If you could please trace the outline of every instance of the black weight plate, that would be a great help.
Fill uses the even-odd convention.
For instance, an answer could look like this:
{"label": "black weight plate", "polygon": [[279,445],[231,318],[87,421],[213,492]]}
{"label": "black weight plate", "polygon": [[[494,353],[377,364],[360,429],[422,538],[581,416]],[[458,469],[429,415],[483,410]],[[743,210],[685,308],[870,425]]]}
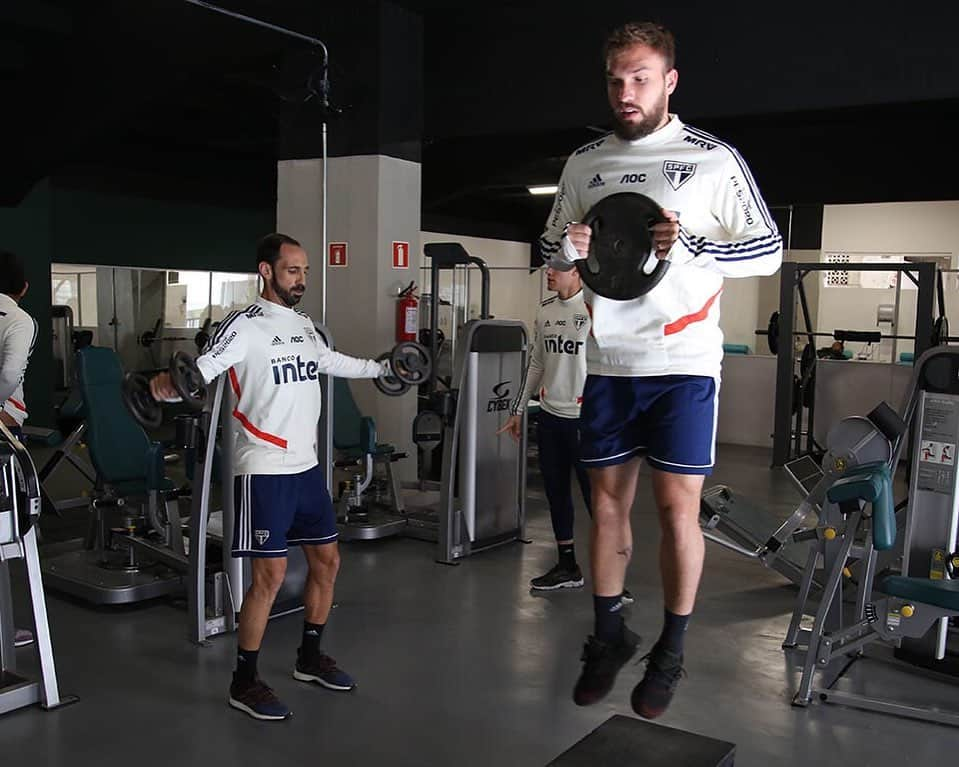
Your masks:
{"label": "black weight plate", "polygon": [[621,192],[605,197],[592,207],[583,222],[592,228],[588,258],[578,260],[576,264],[584,283],[598,295],[615,300],[630,300],[643,295],[653,289],[665,275],[670,263],[661,259],[649,275],[642,271],[649,258],[654,258],[650,228],[653,224],[666,221],[658,204],[644,195],[630,192]]}
{"label": "black weight plate", "polygon": [[136,421],[146,428],[153,429],[159,427],[162,421],[162,412],[160,404],[152,396],[149,386],[149,382],[145,375],[127,372],[123,377],[121,387],[121,397],[127,409]]}
{"label": "black weight plate", "polygon": [[[384,394],[391,396],[400,396],[409,391],[409,385],[393,375],[387,375],[373,379],[374,385]],[[376,358],[379,363],[390,358],[391,354],[385,353]]]}
{"label": "black weight plate", "polygon": [[937,346],[949,343],[949,325],[948,318],[944,316],[939,316],[935,322],[931,343],[932,346]]}
{"label": "black weight plate", "polygon": [[780,316],[778,311],[774,311],[770,316],[767,331],[767,341],[770,351],[774,355],[778,355],[779,345],[779,318]]}
{"label": "black weight plate", "polygon": [[428,380],[431,370],[430,355],[428,350],[420,344],[413,342],[402,342],[395,346],[390,356],[391,367],[395,376],[405,383],[412,386],[420,385]]}
{"label": "black weight plate", "polygon": [[429,450],[435,447],[442,441],[443,429],[443,419],[438,413],[425,409],[414,418],[412,426],[412,441],[424,450]]}
{"label": "black weight plate", "polygon": [[183,351],[177,351],[171,357],[170,374],[173,383],[184,403],[194,410],[200,410],[206,405],[208,389],[205,382],[196,364],[195,358]]}

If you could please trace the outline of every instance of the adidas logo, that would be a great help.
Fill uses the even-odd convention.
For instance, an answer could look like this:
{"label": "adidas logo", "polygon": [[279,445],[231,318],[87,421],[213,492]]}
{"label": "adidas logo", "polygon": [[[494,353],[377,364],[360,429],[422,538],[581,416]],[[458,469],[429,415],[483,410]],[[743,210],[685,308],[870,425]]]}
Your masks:
{"label": "adidas logo", "polygon": [[283,345],[284,341],[280,338],[278,336],[274,336],[271,346]]}
{"label": "adidas logo", "polygon": [[589,182],[587,186],[588,189],[592,189],[600,187],[605,186],[605,184],[598,172]]}

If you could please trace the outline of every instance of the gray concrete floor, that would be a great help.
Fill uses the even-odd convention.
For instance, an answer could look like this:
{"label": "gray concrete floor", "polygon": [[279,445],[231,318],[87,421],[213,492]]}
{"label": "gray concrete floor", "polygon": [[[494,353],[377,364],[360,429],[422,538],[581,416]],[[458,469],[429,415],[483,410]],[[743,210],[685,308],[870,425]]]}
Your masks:
{"label": "gray concrete floor", "polygon": [[[135,608],[97,609],[49,593],[48,604],[61,689],[81,696],[79,704],[51,713],[32,708],[0,717],[0,765],[204,764],[508,765],[545,765],[614,713],[631,714],[628,697],[644,666],[627,665],[610,697],[592,708],[578,708],[570,701],[582,643],[592,626],[590,588],[534,597],[527,582],[553,564],[555,551],[544,498],[535,474],[531,476],[528,532],[531,545],[513,544],[475,556],[456,568],[436,565],[430,544],[402,539],[344,545],[336,608],[324,637],[324,648],[360,681],[354,693],[336,693],[294,682],[290,672],[301,629],[301,616],[293,615],[271,621],[260,660],[261,674],[296,712],[286,723],[258,723],[226,706],[227,689],[234,658],[234,637],[220,637],[203,649],[187,643],[185,612],[164,601]],[[949,763],[959,739],[956,729],[836,706],[790,707],[798,675],[780,646],[796,592],[789,582],[757,564],[710,545],[698,606],[689,630],[686,679],[661,724],[737,743],[737,765],[855,764],[900,766],[906,757],[919,763]],[[648,484],[643,482],[634,511],[635,552],[626,584],[638,599],[626,618],[650,646],[661,626],[662,604],[657,559],[658,532]],[[766,451],[720,446],[717,470],[707,484],[727,484],[783,517],[799,499],[786,478],[769,470]],[[876,685],[922,702],[942,694],[936,683],[915,675],[859,663],[850,683]],[[582,513],[577,521],[578,557],[587,566],[588,520]],[[945,698],[959,708],[958,688],[948,687]]]}

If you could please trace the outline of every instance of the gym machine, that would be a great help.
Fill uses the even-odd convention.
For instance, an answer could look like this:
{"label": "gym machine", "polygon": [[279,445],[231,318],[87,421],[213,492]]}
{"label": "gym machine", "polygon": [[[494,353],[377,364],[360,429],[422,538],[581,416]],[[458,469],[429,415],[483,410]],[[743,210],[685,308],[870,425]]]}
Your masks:
{"label": "gym machine", "polygon": [[[77,701],[76,696],[62,696],[59,690],[42,581],[37,543],[37,523],[41,508],[40,484],[36,469],[26,449],[0,422],[0,714],[38,703],[48,711]],[[39,659],[40,681],[33,681],[18,674],[9,562],[21,558],[25,564],[28,591],[32,607],[34,646]]]}
{"label": "gym machine", "polygon": [[[808,455],[819,458],[823,451],[814,438],[816,353],[814,338],[823,335],[844,341],[878,343],[887,338],[914,340],[916,359],[928,348],[955,340],[948,332],[941,278],[937,284],[937,267],[932,262],[892,264],[862,263],[852,264],[783,262],[780,273],[780,308],[771,316],[767,329],[756,330],[756,334],[766,336],[771,352],[777,356],[775,419],[772,467],[782,467],[790,461]],[[917,286],[915,331],[913,335],[884,335],[878,331],[836,330],[831,334],[814,332],[803,282],[807,275],[836,270],[886,272],[901,272]],[[797,370],[793,342],[794,336],[801,336],[807,339]],[[797,296],[805,327],[802,331],[796,328],[796,314]],[[934,320],[934,305],[938,288],[940,316]]]}
{"label": "gym machine", "polygon": [[[243,597],[250,583],[249,560],[230,556],[233,534],[233,507],[232,446],[234,439],[231,395],[227,392],[225,375],[205,386],[192,358],[181,351],[171,356],[170,373],[189,412],[176,416],[176,446],[184,452],[191,468],[190,517],[182,520],[174,504],[148,507],[145,533],[132,532],[141,528],[132,521],[143,516],[139,510],[131,511],[131,533],[121,538],[127,558],[122,567],[104,559],[102,545],[45,559],[43,565],[51,585],[95,603],[112,604],[186,592],[189,640],[204,645],[211,637],[234,630]],[[147,377],[130,373],[124,376],[121,389],[125,407],[144,428],[156,428],[163,420],[161,405],[151,398]],[[271,618],[301,609],[308,564],[298,547],[290,548],[286,578],[274,604]],[[317,426],[317,455],[330,487],[332,454],[332,378],[321,374],[318,379],[323,395],[322,413]],[[320,338],[332,348],[332,336],[323,326],[313,325]]]}
{"label": "gym machine", "polygon": [[[718,485],[705,490],[701,499],[700,522],[704,537],[732,551],[757,560],[801,586],[801,593],[808,595],[814,585],[822,585],[815,568],[822,556],[830,557],[834,549],[834,527],[828,504],[824,504],[827,489],[843,474],[856,466],[889,460],[903,426],[894,412],[884,402],[865,417],[853,416],[843,419],[830,430],[821,464],[806,456],[790,463],[786,471],[804,500],[782,523],[766,510],[755,505],[725,485]],[[796,619],[787,636],[787,644],[795,644]]]}
{"label": "gym machine", "polygon": [[[823,592],[808,639],[801,680],[793,702],[798,706],[807,706],[815,699],[902,716],[959,726],[959,713],[935,706],[891,700],[835,687],[855,662],[866,657],[863,649],[877,641],[893,647],[896,659],[949,676],[954,684],[959,676],[959,558],[957,532],[959,525],[959,480],[955,452],[959,436],[959,347],[941,346],[927,350],[917,361],[902,411],[904,424],[914,428],[912,467],[903,537],[901,574],[877,578],[877,552],[894,551],[898,533],[892,494],[892,476],[907,442],[904,431],[889,459],[849,469],[827,492],[827,502],[835,506],[841,522],[835,539],[840,549],[828,567]],[[841,587],[848,556],[860,545],[863,566],[853,622],[837,627],[828,615],[842,609]]]}
{"label": "gym machine", "polygon": [[[522,322],[492,319],[489,312],[489,272],[484,260],[469,255],[460,243],[432,243],[423,248],[431,264],[431,296],[438,296],[440,271],[467,265],[477,266],[481,279],[481,317],[465,323],[456,340],[452,377],[448,383],[441,380],[435,364],[441,345],[440,333],[423,334],[431,344],[424,360],[411,349],[418,344],[401,344],[399,348],[412,347],[405,353],[406,371],[395,349],[391,358],[394,372],[407,379],[411,373],[426,371],[426,379],[419,382],[420,411],[413,422],[413,438],[424,460],[430,459],[435,448],[442,446],[442,465],[439,482],[428,479],[402,484],[401,490],[414,491],[409,499],[394,491],[397,500],[391,510],[377,510],[363,497],[373,470],[368,449],[366,471],[350,486],[349,518],[340,517],[340,534],[343,539],[370,539],[396,534],[436,543],[435,561],[454,565],[463,557],[500,544],[525,539],[526,438],[519,445],[496,434],[526,369],[527,335]],[[438,326],[438,301],[430,301],[430,329]],[[376,385],[387,394],[394,394],[388,382]]]}
{"label": "gym machine", "polygon": [[[340,517],[340,535],[344,540],[377,538],[395,534],[436,543],[436,562],[455,565],[462,558],[497,545],[525,539],[525,513],[526,453],[525,436],[519,445],[496,434],[503,414],[507,412],[526,367],[527,339],[525,325],[517,321],[492,319],[489,312],[489,272],[484,260],[469,255],[460,243],[431,243],[423,247],[431,268],[431,296],[439,296],[440,271],[467,265],[478,267],[481,280],[480,318],[465,323],[456,340],[451,381],[441,380],[435,363],[442,345],[441,333],[421,334],[430,344],[428,351],[413,343],[400,344],[390,356],[394,372],[411,383],[414,375],[424,376],[418,383],[421,408],[413,423],[413,440],[426,461],[440,445],[442,450],[441,479],[402,483],[391,509],[377,509],[363,497],[372,476],[371,449],[366,451],[366,471],[356,476],[348,491],[347,514]],[[439,301],[430,301],[430,329],[438,327]],[[376,384],[386,394],[401,393],[389,379]],[[375,440],[375,435],[366,437],[368,449]],[[401,490],[415,491],[406,499]]]}
{"label": "gym machine", "polygon": [[[527,336],[524,324],[517,321],[492,319],[489,310],[489,272],[484,260],[469,255],[460,243],[431,243],[423,247],[431,267],[431,296],[439,296],[439,272],[470,264],[478,267],[481,279],[480,319],[466,321],[457,340],[450,386],[440,389],[435,364],[421,398],[425,404],[413,422],[413,440],[425,455],[442,444],[442,465],[439,485],[428,481],[413,484],[414,489],[430,489],[439,493],[438,502],[416,505],[406,503],[407,525],[403,534],[436,543],[436,561],[453,565],[466,556],[503,543],[525,540],[526,437],[518,443],[497,435],[503,413],[507,412],[525,371],[527,356]],[[438,326],[438,301],[431,302],[431,329]],[[439,334],[430,334],[432,359],[439,351]]]}

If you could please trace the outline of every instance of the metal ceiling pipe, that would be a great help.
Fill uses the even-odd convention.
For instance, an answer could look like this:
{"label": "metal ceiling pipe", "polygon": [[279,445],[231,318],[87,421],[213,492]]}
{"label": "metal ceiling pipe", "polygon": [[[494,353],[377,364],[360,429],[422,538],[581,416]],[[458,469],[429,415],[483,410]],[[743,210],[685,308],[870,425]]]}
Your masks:
{"label": "metal ceiling pipe", "polygon": [[324,42],[319,39],[250,16],[225,9],[203,0],[183,0],[188,3],[235,19],[256,26],[270,30],[291,38],[305,42],[322,49],[322,75],[319,85],[319,95],[323,112],[322,127],[322,178],[321,182],[322,192],[321,217],[322,243],[321,259],[322,267],[321,317],[320,323],[326,325],[327,291],[327,250],[328,246],[327,219],[327,186],[328,182],[327,165],[327,115],[330,109],[329,96],[328,61],[328,50]]}

